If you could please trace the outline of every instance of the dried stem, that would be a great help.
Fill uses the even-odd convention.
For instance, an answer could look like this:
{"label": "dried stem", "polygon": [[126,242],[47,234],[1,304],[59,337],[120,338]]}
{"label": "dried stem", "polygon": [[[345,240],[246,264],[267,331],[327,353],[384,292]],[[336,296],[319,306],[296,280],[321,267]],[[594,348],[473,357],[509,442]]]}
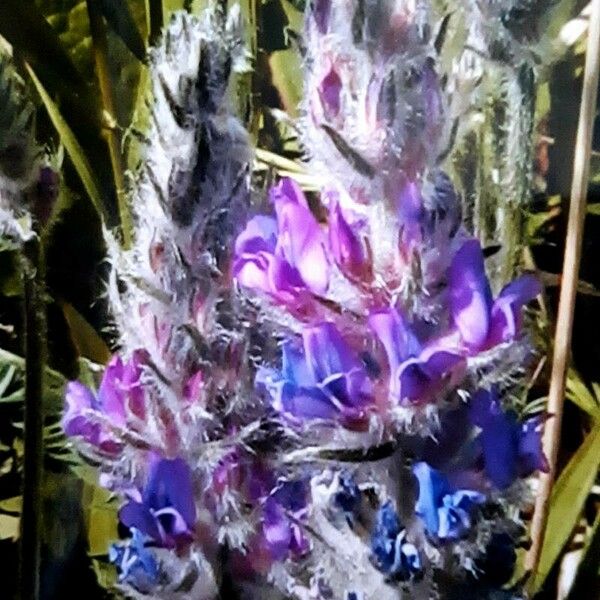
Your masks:
{"label": "dried stem", "polygon": [[114,92],[109,70],[106,26],[99,8],[94,0],[87,0],[87,6],[94,51],[95,61],[102,99],[104,114],[104,121],[108,121],[107,134],[107,139],[115,184],[124,246],[127,250],[131,246],[132,221],[125,191],[125,163],[122,151],[121,136],[116,117]]}
{"label": "dried stem", "polygon": [[569,362],[570,350],[585,214],[593,125],[595,113],[600,61],[600,0],[593,0],[592,13],[589,29],[582,97],[574,159],[574,167],[563,268],[563,275],[558,310],[552,369],[548,402],[548,413],[552,415],[545,428],[543,440],[543,446],[549,465],[548,473],[541,474],[531,530],[532,544],[526,560],[526,569],[534,574],[529,583],[532,589],[536,582],[536,571],[539,563],[546,527],[551,493],[556,474],[556,466],[560,440],[566,378]]}
{"label": "dried stem", "polygon": [[39,238],[35,237],[24,245],[22,260],[23,268],[25,339],[25,405],[24,428],[24,472],[20,551],[20,578],[19,587],[21,600],[38,600],[39,590],[41,532],[43,464],[43,379],[45,356],[45,313],[43,303],[43,267],[40,250]]}

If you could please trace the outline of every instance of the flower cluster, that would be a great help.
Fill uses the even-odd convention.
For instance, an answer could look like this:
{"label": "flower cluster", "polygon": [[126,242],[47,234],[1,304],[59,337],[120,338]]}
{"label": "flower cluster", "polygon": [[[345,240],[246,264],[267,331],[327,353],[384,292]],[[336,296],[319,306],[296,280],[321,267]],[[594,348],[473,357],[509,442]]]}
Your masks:
{"label": "flower cluster", "polygon": [[[476,574],[494,552],[514,559],[510,548],[520,529],[513,507],[529,476],[547,467],[540,447],[541,416],[522,420],[511,403],[526,364],[507,361],[507,355],[528,356],[523,309],[540,291],[536,279],[527,273],[509,283],[494,297],[486,272],[484,250],[461,224],[460,198],[438,161],[447,140],[443,95],[435,63],[426,2],[314,1],[306,11],[307,69],[303,128],[310,169],[328,176],[321,192],[310,200],[294,180],[282,177],[270,190],[266,209],[251,208],[248,177],[250,160],[245,134],[229,110],[225,94],[229,70],[244,65],[235,16],[209,10],[201,22],[183,14],[175,16],[151,58],[153,119],[135,189],[136,227],[134,249],[123,253],[108,239],[114,267],[109,287],[123,352],[108,364],[97,393],[74,381],[67,388],[63,426],[82,452],[101,463],[101,483],[125,498],[118,517],[130,536],[110,551],[122,587],[155,597],[223,597],[225,581],[249,597],[266,597],[265,586],[274,586],[285,598],[397,598],[399,586],[424,599],[459,575]],[[313,200],[325,207],[317,218]]]}

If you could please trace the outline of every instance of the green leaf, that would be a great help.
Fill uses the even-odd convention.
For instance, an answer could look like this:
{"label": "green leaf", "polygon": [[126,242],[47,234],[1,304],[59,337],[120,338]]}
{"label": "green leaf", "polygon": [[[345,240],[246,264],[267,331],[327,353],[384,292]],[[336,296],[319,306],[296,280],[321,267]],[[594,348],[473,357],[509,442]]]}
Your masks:
{"label": "green leaf", "polygon": [[118,3],[113,0],[98,0],[99,7],[103,15],[114,31],[123,41],[132,53],[137,58],[141,61],[145,61],[146,51],[145,46],[141,35],[129,7],[127,0],[120,0]]}
{"label": "green leaf", "polygon": [[0,32],[13,46],[19,50],[26,60],[39,69],[49,72],[55,78],[64,82],[79,85],[83,82],[81,76],[63,47],[53,29],[32,2],[25,2],[21,0],[1,0],[0,5]]}
{"label": "green leaf", "polygon": [[0,540],[10,539],[14,540],[18,538],[19,530],[19,518],[11,515],[0,514]]}
{"label": "green leaf", "polygon": [[589,389],[581,379],[578,373],[573,369],[569,369],[566,385],[566,397],[594,419],[600,419],[600,405],[596,396]]}
{"label": "green leaf", "polygon": [[118,522],[117,509],[118,511],[117,503],[113,501],[111,494],[102,488],[96,485],[90,485],[86,483],[84,487],[84,491],[82,499],[84,508],[86,507],[84,515],[88,534],[89,556],[96,557],[106,555],[111,542],[119,539],[117,527]]}
{"label": "green leaf", "polygon": [[303,84],[303,77],[300,60],[297,52],[292,49],[273,52],[268,59],[272,74],[272,83],[280,95],[283,106],[290,116],[294,117],[298,116],[298,107],[302,96]]}
{"label": "green leaf", "polygon": [[600,427],[596,426],[588,435],[583,443],[569,462],[556,482],[551,496],[547,527],[537,572],[533,575],[532,592],[538,591],[552,568],[562,549],[569,539],[578,519],[589,492],[595,481],[600,463]]}
{"label": "green leaf", "polygon": [[77,139],[67,123],[62,116],[58,108],[51,98],[31,67],[30,65],[26,65],[27,70],[37,90],[53,124],[60,136],[65,147],[89,197],[101,218],[105,218],[105,212],[102,199],[95,176],[87,159]]}
{"label": "green leaf", "polygon": [[[44,406],[49,415],[61,411],[63,406],[64,387],[66,383],[64,376],[52,369],[46,367],[45,374],[45,389]],[[16,368],[17,377],[23,382],[25,367],[25,360],[21,357],[0,348],[0,365],[5,368],[12,366]],[[23,402],[23,387],[12,394],[0,400],[0,404],[4,402],[8,403]]]}
{"label": "green leaf", "polygon": [[67,302],[62,302],[61,305],[65,318],[68,324],[72,338],[80,356],[84,357],[99,364],[105,364],[110,360],[111,353],[108,347],[104,341],[96,331],[89,323],[72,305]]}

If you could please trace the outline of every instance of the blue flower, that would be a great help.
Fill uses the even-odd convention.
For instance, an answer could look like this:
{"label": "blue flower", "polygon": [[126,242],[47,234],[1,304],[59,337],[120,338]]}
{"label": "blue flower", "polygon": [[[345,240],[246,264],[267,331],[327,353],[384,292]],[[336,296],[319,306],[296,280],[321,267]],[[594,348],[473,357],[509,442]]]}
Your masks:
{"label": "blue flower", "polygon": [[151,538],[155,543],[163,547],[173,547],[191,538],[196,518],[196,512],[190,468],[182,458],[174,459],[158,459],[152,465],[149,478],[141,496],[141,501],[131,500],[119,510],[119,520],[129,528],[135,528]]}
{"label": "blue flower", "polygon": [[272,398],[274,408],[285,414],[303,419],[318,419],[337,420],[349,428],[357,428],[365,425],[367,408],[373,403],[370,383],[364,367],[361,362],[341,336],[333,323],[326,322],[316,326],[305,328],[302,334],[303,348],[299,348],[290,342],[284,344],[281,372],[270,369],[260,369],[257,375],[257,384],[265,386]]}
{"label": "blue flower", "polygon": [[388,500],[378,509],[375,526],[371,536],[371,547],[376,567],[385,574],[393,578],[403,581],[420,576],[422,569],[422,564],[420,556],[415,546],[406,540],[406,531],[403,527],[392,503]]}
{"label": "blue flower", "polygon": [[418,462],[413,467],[413,472],[419,482],[419,494],[415,509],[416,513],[423,521],[427,532],[440,540],[455,540],[464,537],[472,527],[472,521],[478,506],[485,501],[485,496],[477,491],[462,489],[454,490],[445,475],[423,462]]}
{"label": "blue flower", "polygon": [[109,558],[110,562],[116,565],[119,573],[119,581],[130,585],[142,592],[148,592],[157,583],[159,576],[159,568],[155,558],[151,552],[145,547],[143,534],[137,528],[131,528],[132,538],[125,543],[113,544],[109,550]]}
{"label": "blue flower", "polygon": [[498,398],[497,388],[489,390],[479,390],[471,399],[469,412],[472,423],[481,429],[478,438],[486,475],[497,488],[505,489],[519,477],[527,477],[537,470],[546,471],[547,464],[542,448],[540,432],[542,421],[538,418],[533,418],[520,423],[513,411],[503,411]]}
{"label": "blue flower", "polygon": [[343,472],[339,474],[338,483],[338,488],[333,497],[333,504],[342,511],[349,525],[353,526],[355,520],[355,516],[359,509],[361,504],[361,492],[351,474],[347,472]]}

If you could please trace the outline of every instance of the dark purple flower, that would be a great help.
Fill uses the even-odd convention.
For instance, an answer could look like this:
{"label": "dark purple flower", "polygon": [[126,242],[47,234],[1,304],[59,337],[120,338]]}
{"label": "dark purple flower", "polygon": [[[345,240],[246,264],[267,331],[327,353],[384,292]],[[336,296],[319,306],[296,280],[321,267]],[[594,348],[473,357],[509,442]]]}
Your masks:
{"label": "dark purple flower", "polygon": [[424,462],[414,464],[412,470],[418,481],[419,487],[418,499],[415,508],[415,512],[423,521],[427,532],[432,536],[440,540],[455,540],[464,537],[472,527],[472,521],[478,506],[485,502],[485,495],[476,491],[465,489],[455,489],[444,474],[432,468]]}
{"label": "dark purple flower", "polygon": [[330,18],[331,6],[331,0],[312,0],[312,14],[319,32],[321,34],[327,33]]}
{"label": "dark purple flower", "polygon": [[455,255],[450,268],[449,277],[449,284],[451,315],[464,344],[471,353],[488,349],[501,343],[511,341],[519,334],[522,322],[521,308],[540,293],[540,285],[537,279],[531,275],[524,275],[506,286],[495,301],[485,272],[484,257],[479,241],[473,239],[465,242]]}
{"label": "dark purple flower", "polygon": [[335,118],[339,114],[341,105],[341,98],[342,82],[340,77],[333,64],[327,73],[323,78],[318,88],[319,97],[324,111],[325,116],[329,119]]}
{"label": "dark purple flower", "polygon": [[540,435],[541,421],[538,417],[520,423],[513,411],[503,411],[499,401],[496,388],[491,390],[479,390],[472,398],[470,404],[470,415],[472,423],[481,429],[478,439],[480,445],[486,476],[499,490],[510,486],[518,477],[526,477],[538,470],[545,471],[548,465],[543,454]]}
{"label": "dark purple flower", "polygon": [[192,477],[188,464],[181,458],[174,459],[154,459],[147,482],[141,495],[125,504],[119,511],[119,519],[126,527],[135,528],[152,539],[157,544],[163,547],[174,547],[191,539],[196,519],[196,509],[194,501]]}
{"label": "dark purple flower", "polygon": [[283,345],[283,359],[281,372],[265,369],[260,370],[257,376],[257,383],[265,385],[271,395],[274,407],[281,412],[304,419],[331,419],[340,420],[347,426],[362,422],[366,415],[366,410],[373,401],[371,394],[371,385],[363,366],[332,323],[324,323],[317,326],[304,329],[302,336],[303,348],[299,348],[289,341]]}
{"label": "dark purple flower", "polygon": [[116,440],[111,427],[126,428],[132,421],[145,419],[145,403],[144,392],[140,381],[144,356],[143,351],[136,351],[129,362],[123,362],[119,356],[113,357],[106,367],[97,396],[86,386],[76,381],[68,382],[65,394],[65,410],[62,421],[63,428],[67,436],[83,438],[87,442],[110,454],[116,454],[122,445]]}
{"label": "dark purple flower", "polygon": [[458,371],[464,360],[457,352],[435,343],[422,345],[398,311],[392,307],[371,313],[368,323],[383,345],[387,356],[390,372],[390,395],[397,403],[410,405],[421,404],[432,401],[444,389],[453,373]]}
{"label": "dark purple flower", "polygon": [[371,549],[376,567],[391,578],[403,581],[419,576],[422,571],[422,564],[420,556],[415,546],[406,540],[406,532],[392,503],[388,500],[377,510],[375,526],[371,534]]}
{"label": "dark purple flower", "polygon": [[284,560],[290,556],[297,558],[305,555],[310,549],[310,543],[304,534],[301,525],[302,521],[306,519],[308,512],[308,491],[305,481],[281,481],[265,500],[262,506],[262,544],[268,551],[272,560],[279,561]]}
{"label": "dark purple flower", "polygon": [[412,247],[422,239],[422,230],[424,213],[423,204],[423,200],[419,185],[413,181],[406,181],[400,185],[397,195],[397,209],[400,225],[402,230],[401,241],[401,246],[405,253],[410,254]]}
{"label": "dark purple flower", "polygon": [[363,245],[346,220],[337,199],[333,198],[330,205],[328,229],[331,254],[343,273],[357,279],[368,283],[372,278],[372,266],[371,261]]}
{"label": "dark purple flower", "polygon": [[327,240],[324,232],[310,211],[304,195],[296,183],[285,177],[278,185],[271,189],[271,198],[275,208],[277,220],[264,216],[255,216],[236,240],[233,270],[234,277],[244,286],[266,293],[282,303],[292,302],[301,290],[305,290],[317,294],[324,294],[329,284],[329,258],[327,250]]}

